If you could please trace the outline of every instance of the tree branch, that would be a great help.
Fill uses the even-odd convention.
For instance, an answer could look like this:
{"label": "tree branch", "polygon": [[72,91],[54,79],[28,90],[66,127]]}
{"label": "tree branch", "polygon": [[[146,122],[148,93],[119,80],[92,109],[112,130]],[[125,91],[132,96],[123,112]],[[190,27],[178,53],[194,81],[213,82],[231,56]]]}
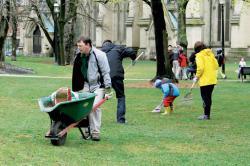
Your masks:
{"label": "tree branch", "polygon": [[151,7],[151,2],[148,0],[141,0],[143,1]]}

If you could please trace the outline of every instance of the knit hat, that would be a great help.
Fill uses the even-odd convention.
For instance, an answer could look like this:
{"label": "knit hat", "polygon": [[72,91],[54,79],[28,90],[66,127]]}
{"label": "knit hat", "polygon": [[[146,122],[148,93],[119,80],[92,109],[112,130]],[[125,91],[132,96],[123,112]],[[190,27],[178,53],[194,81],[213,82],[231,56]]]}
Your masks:
{"label": "knit hat", "polygon": [[162,82],[160,79],[156,79],[155,83],[154,84],[155,87],[158,88],[161,86]]}

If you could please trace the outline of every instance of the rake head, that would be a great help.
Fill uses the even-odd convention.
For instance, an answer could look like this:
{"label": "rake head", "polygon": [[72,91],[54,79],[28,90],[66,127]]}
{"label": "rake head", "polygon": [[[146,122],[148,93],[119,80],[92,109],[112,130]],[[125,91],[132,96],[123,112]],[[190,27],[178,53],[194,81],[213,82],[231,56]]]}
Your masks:
{"label": "rake head", "polygon": [[185,93],[184,99],[187,100],[191,100],[192,99],[192,95],[191,91],[189,92],[186,94]]}

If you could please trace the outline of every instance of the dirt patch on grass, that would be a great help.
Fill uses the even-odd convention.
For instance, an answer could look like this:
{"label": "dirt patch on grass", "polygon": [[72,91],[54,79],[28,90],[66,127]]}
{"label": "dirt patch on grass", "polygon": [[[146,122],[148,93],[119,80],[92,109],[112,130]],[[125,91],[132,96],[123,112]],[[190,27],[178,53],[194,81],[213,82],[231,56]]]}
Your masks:
{"label": "dirt patch on grass", "polygon": [[34,74],[34,73],[33,69],[20,67],[7,63],[3,63],[0,68],[0,74]]}
{"label": "dirt patch on grass", "polygon": [[[142,82],[130,82],[125,84],[125,87],[134,88],[153,88],[153,86],[149,81],[146,81]],[[190,88],[192,84],[192,82],[181,82],[176,85],[180,88]]]}

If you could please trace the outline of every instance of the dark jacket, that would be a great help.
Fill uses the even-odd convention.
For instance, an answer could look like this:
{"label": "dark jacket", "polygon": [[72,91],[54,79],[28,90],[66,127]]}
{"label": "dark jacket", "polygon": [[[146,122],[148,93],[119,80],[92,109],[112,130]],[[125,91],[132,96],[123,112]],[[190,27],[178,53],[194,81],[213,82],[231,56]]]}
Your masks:
{"label": "dark jacket", "polygon": [[77,91],[82,90],[84,86],[85,79],[81,71],[82,62],[81,58],[81,54],[79,51],[76,55],[76,56],[74,60],[73,68],[72,79],[72,91],[76,92]]}
{"label": "dark jacket", "polygon": [[131,48],[125,47],[120,45],[116,45],[112,43],[108,42],[106,43],[105,43],[101,49],[102,51],[106,53],[108,60],[110,68],[110,75],[111,79],[115,78],[116,77],[124,79],[124,69],[122,65],[122,62],[123,58],[129,57],[133,60],[137,59],[136,58],[136,54],[135,51]]}
{"label": "dark jacket", "polygon": [[196,65],[195,56],[196,52],[192,52],[189,58],[190,65],[188,66],[191,68],[196,70],[197,66]]}

